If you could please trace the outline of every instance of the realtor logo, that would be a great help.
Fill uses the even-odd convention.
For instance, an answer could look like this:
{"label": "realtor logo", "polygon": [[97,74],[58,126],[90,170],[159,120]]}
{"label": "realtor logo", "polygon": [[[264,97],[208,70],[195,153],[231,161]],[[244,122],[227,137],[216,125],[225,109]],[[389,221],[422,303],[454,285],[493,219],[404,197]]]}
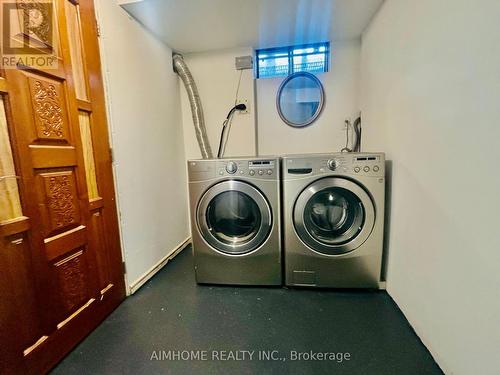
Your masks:
{"label": "realtor logo", "polygon": [[22,68],[57,69],[57,61],[55,47],[55,32],[54,7],[53,0],[9,0],[2,3],[2,34],[1,43],[2,55],[1,64],[3,68]]}

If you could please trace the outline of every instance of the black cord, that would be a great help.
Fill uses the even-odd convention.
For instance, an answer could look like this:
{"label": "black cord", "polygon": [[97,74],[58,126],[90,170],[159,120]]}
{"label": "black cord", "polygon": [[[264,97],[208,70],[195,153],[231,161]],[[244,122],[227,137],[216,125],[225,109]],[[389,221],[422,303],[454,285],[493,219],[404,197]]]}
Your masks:
{"label": "black cord", "polygon": [[345,149],[348,150],[349,150],[348,145],[349,147],[349,134],[350,122],[348,121],[345,122],[346,126],[346,142]]}
{"label": "black cord", "polygon": [[340,151],[343,152],[352,152],[352,150],[348,147],[349,145],[349,129],[351,125],[351,124],[349,120],[345,120],[346,132],[346,143],[345,147]]}
{"label": "black cord", "polygon": [[218,158],[222,157],[220,156],[222,147],[223,139],[225,131],[224,131],[226,126],[227,120],[225,120],[223,124],[223,128],[220,135],[219,145],[217,154],[217,158]]}
{"label": "black cord", "polygon": [[[219,146],[217,156],[217,158],[221,158],[223,155],[225,147],[225,145],[229,136],[229,131],[230,127],[227,126],[230,122],[233,115],[236,110],[241,111],[247,110],[246,109],[246,105],[241,103],[236,105],[231,109],[226,117],[225,121],[223,123],[222,129],[219,142]],[[227,129],[228,133],[227,137],[224,137]],[[224,138],[226,138],[226,142],[224,142]]]}
{"label": "black cord", "polygon": [[236,106],[232,108],[227,115],[225,120],[224,120],[220,137],[218,150],[217,157],[218,158],[220,158],[222,155],[221,156],[223,144],[224,137],[227,126],[227,122],[228,123],[230,118],[236,109]]}
{"label": "black cord", "polygon": [[362,134],[362,130],[361,125],[360,123],[359,132],[359,137],[358,146],[357,144],[358,150],[356,151],[361,152],[361,143],[362,137],[361,139]]}
{"label": "black cord", "polygon": [[[233,115],[236,110],[241,111],[247,110],[246,109],[246,105],[241,103],[236,105],[231,109],[226,117],[225,122],[224,120],[223,125],[220,137],[219,143],[219,147],[217,155],[218,158],[222,157],[224,150],[225,146],[224,141],[226,129],[229,129],[227,125],[230,121]],[[227,139],[226,137],[226,141],[227,143]]]}
{"label": "black cord", "polygon": [[361,148],[361,117],[358,117],[354,122],[353,127],[354,133],[355,131],[356,139],[355,143],[353,146],[353,151],[356,152],[360,152]]}

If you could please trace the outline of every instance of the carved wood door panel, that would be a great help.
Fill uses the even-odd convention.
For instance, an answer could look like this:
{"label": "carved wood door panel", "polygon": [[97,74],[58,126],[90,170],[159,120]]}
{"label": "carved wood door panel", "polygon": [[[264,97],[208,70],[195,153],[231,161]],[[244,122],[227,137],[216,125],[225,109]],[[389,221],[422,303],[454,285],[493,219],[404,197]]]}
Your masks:
{"label": "carved wood door panel", "polygon": [[16,322],[12,319],[17,315],[25,319],[25,327],[17,338],[0,335],[0,346],[8,345],[5,368],[14,372],[20,369],[29,373],[38,373],[47,371],[124,299],[124,284],[105,109],[95,20],[92,0],[79,1],[69,0],[39,1],[19,1],[16,9],[20,17],[31,17],[38,12],[44,17],[53,21],[52,25],[27,24],[28,30],[21,28],[32,39],[50,47],[50,54],[56,64],[44,66],[25,65],[21,63],[2,71],[0,90],[6,103],[6,112],[12,150],[18,176],[23,216],[0,223],[0,239],[3,247],[22,244],[22,251],[0,252],[0,265],[5,266],[7,271],[0,280],[11,286],[0,289],[14,303],[5,311],[0,310],[4,332],[15,332]]}

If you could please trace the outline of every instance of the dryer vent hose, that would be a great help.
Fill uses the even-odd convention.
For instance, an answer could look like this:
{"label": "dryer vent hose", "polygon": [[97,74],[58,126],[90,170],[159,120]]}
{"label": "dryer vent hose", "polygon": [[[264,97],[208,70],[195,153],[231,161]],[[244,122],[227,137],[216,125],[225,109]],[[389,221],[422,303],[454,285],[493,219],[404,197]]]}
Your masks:
{"label": "dryer vent hose", "polygon": [[201,154],[204,159],[214,158],[212,152],[207,136],[201,100],[193,77],[181,54],[173,54],[173,66],[174,70],[181,78],[187,92],[192,114],[196,137],[200,148]]}

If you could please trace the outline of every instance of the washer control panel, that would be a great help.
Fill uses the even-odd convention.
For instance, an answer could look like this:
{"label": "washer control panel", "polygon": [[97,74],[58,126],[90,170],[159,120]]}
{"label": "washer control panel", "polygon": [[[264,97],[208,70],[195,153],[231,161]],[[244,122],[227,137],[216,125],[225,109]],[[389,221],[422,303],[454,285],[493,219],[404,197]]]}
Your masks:
{"label": "washer control panel", "polygon": [[327,165],[330,170],[334,171],[341,166],[342,163],[340,159],[334,158],[327,160]]}
{"label": "washer control panel", "polygon": [[385,158],[384,158],[379,155],[363,155],[361,156],[353,156],[353,171],[357,174],[361,173],[370,175],[371,174],[376,174],[383,170],[384,166],[379,163],[385,162]]}
{"label": "washer control panel", "polygon": [[383,153],[334,153],[336,154],[314,155],[303,155],[284,157],[284,175],[291,178],[303,175],[338,174],[343,174],[373,177],[384,177],[385,173],[385,157]]}

